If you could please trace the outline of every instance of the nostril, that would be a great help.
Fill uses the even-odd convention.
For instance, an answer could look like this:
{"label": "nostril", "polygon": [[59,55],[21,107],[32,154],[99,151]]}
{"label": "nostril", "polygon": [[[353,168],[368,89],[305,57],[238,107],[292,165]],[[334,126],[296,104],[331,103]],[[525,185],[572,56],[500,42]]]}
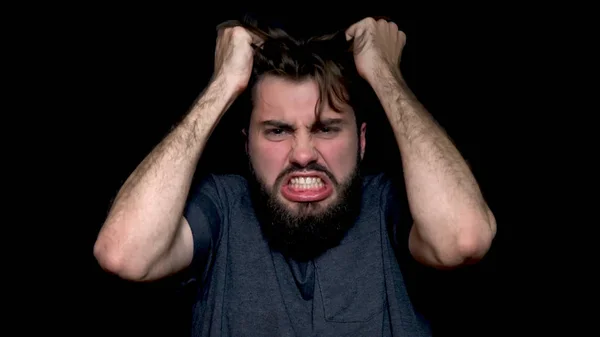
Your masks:
{"label": "nostril", "polygon": [[295,147],[291,152],[290,160],[295,163],[304,166],[312,162],[316,161],[317,157],[317,153],[314,148],[310,147],[302,147],[304,148]]}

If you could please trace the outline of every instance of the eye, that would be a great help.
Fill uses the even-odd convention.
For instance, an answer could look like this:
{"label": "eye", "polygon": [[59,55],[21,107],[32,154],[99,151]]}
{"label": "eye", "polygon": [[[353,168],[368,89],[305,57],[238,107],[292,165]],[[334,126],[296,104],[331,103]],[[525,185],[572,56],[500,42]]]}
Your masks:
{"label": "eye", "polygon": [[289,135],[291,131],[284,129],[286,128],[269,128],[264,131],[265,137],[266,138],[272,141],[278,141],[286,139]]}
{"label": "eye", "polygon": [[334,127],[330,127],[322,126],[324,127],[320,127],[315,130],[317,134],[322,136],[329,137],[335,136],[335,135],[339,133],[340,129],[341,128]]}
{"label": "eye", "polygon": [[286,131],[280,128],[272,128],[274,129],[270,129],[266,130],[266,134],[269,135],[280,135],[285,133]]}

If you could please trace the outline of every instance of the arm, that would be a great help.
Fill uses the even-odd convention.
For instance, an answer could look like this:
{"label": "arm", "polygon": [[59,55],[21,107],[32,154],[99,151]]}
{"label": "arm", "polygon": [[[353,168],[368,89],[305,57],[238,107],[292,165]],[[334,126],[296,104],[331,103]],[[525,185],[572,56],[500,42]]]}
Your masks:
{"label": "arm", "polygon": [[192,246],[191,231],[182,214],[197,162],[216,122],[229,103],[231,95],[227,90],[223,81],[219,79],[210,84],[185,118],[138,166],[122,186],[99,234],[94,249],[94,253],[101,266],[107,270],[127,279],[139,280],[150,279],[169,274],[187,266],[192,260]]}
{"label": "arm", "polygon": [[138,166],[122,186],[100,231],[94,247],[94,254],[102,268],[130,280],[154,280],[181,270],[191,263],[194,251],[194,245],[191,230],[183,212],[196,166],[211,133],[225,111],[247,84],[252,66],[253,51],[251,46],[252,36],[239,26],[220,32],[217,42],[215,75],[213,79],[182,121]]}
{"label": "arm", "polygon": [[374,40],[371,44],[367,43],[355,57],[357,68],[363,77],[370,83],[382,104],[392,128],[401,153],[408,200],[414,223],[409,236],[409,247],[412,254],[419,262],[439,268],[451,268],[459,265],[476,261],[483,257],[489,248],[496,231],[495,219],[482,196],[477,183],[467,164],[449,138],[409,89],[401,76],[398,63],[405,40],[404,34],[398,30],[396,25],[385,21],[364,20],[349,29],[351,36],[368,36]]}
{"label": "arm", "polygon": [[383,106],[391,125],[402,156],[402,162],[409,204],[414,221],[409,238],[409,248],[416,259],[423,263],[441,268],[452,267],[465,263],[471,263],[483,257],[488,250],[496,231],[495,219],[482,196],[477,183],[468,166],[447,135],[410,91],[400,74],[398,71],[384,73],[374,88]]}

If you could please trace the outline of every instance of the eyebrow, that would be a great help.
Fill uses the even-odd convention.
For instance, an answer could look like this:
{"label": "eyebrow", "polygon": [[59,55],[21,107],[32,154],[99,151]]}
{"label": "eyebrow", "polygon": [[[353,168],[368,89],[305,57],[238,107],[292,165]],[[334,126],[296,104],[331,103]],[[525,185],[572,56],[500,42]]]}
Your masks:
{"label": "eyebrow", "polygon": [[291,124],[278,120],[267,120],[260,122],[261,126],[271,126],[279,128],[293,128]]}
{"label": "eyebrow", "polygon": [[343,119],[339,118],[330,118],[326,119],[321,119],[321,120],[316,122],[314,126],[332,126],[345,124],[347,122]]}
{"label": "eyebrow", "polygon": [[[293,130],[296,128],[290,124],[283,121],[277,120],[265,120],[259,124],[264,127],[269,126],[285,129]],[[329,118],[325,119],[315,122],[312,126],[312,128],[316,127],[331,126],[345,124],[345,120],[340,118]]]}

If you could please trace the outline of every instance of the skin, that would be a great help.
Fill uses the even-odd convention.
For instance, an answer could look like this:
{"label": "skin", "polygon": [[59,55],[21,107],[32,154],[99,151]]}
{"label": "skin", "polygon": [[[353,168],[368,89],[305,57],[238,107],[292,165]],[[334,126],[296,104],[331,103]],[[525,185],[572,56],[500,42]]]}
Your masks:
{"label": "skin", "polygon": [[[212,132],[223,114],[248,84],[253,62],[253,44],[260,45],[261,40],[241,27],[229,27],[219,31],[215,54],[215,71],[209,85],[198,98],[182,122],[150,152],[123,184],[99,233],[94,248],[94,255],[102,268],[123,278],[136,281],[155,280],[180,271],[191,263],[194,251],[191,231],[183,211],[197,163]],[[438,268],[452,268],[480,260],[489,249],[496,232],[495,217],[488,207],[468,166],[443,130],[414,96],[403,79],[399,67],[401,53],[407,39],[394,23],[366,18],[351,26],[346,33],[347,39],[354,39],[356,67],[359,73],[370,83],[381,102],[392,127],[400,149],[410,208],[414,221],[408,244],[412,254],[419,262]],[[282,118],[296,126],[294,136],[278,143],[260,136],[256,122],[250,127],[248,149],[263,180],[272,186],[277,175],[288,165],[315,161],[331,172],[336,179],[343,179],[354,165],[348,161],[356,158],[356,128],[348,126],[342,134],[333,139],[324,139],[308,132],[307,128],[312,122],[307,111],[313,100],[309,84],[282,84],[282,90],[293,87],[299,91],[288,105],[268,99],[255,116]],[[338,196],[335,192],[319,203],[323,208]],[[268,109],[267,104],[286,106],[283,110]],[[366,127],[361,124],[361,136]],[[324,117],[332,116],[326,111]]]}
{"label": "skin", "polygon": [[396,23],[366,18],[351,26],[346,32],[347,39],[353,39],[355,48],[354,58],[358,72],[373,88],[383,106],[394,132],[397,143],[401,152],[403,169],[410,209],[414,220],[408,243],[412,255],[423,264],[442,269],[453,268],[478,261],[486,254],[496,233],[496,222],[493,214],[482,196],[477,183],[467,164],[448,136],[409,89],[401,74],[400,67],[401,54],[406,42],[406,35],[399,30]]}
{"label": "skin", "polygon": [[128,178],[119,191],[95,242],[93,253],[99,264],[103,269],[124,279],[135,281],[152,281],[175,273],[189,266],[194,255],[193,239],[189,223],[182,214],[198,161],[213,130],[226,110],[247,86],[253,64],[253,49],[251,44],[260,44],[261,40],[241,27],[229,27],[218,31],[215,53],[215,71],[209,84],[199,96],[184,119],[145,157]]}
{"label": "skin", "polygon": [[[356,133],[357,128],[353,110],[349,107],[340,114],[328,107],[322,111],[321,122],[336,121],[335,123],[323,127],[315,126],[315,108],[319,95],[317,83],[311,79],[295,81],[273,76],[266,76],[258,83],[255,104],[251,117],[248,135],[247,149],[251,162],[258,177],[268,189],[275,192],[280,202],[293,212],[298,212],[301,201],[289,197],[282,190],[291,177],[297,176],[298,171],[287,175],[276,184],[277,177],[285,170],[293,166],[304,167],[312,163],[317,163],[327,170],[339,182],[347,181],[356,166],[356,160],[360,137],[361,150],[360,157],[364,156],[366,124],[361,124],[360,135]],[[313,201],[313,211],[317,212],[326,208],[339,198],[339,194],[331,180],[321,172],[303,169],[302,174],[310,176],[320,175],[325,185],[322,189],[326,192],[316,197],[309,195],[304,201]],[[327,188],[331,189],[331,193],[327,193]]]}

